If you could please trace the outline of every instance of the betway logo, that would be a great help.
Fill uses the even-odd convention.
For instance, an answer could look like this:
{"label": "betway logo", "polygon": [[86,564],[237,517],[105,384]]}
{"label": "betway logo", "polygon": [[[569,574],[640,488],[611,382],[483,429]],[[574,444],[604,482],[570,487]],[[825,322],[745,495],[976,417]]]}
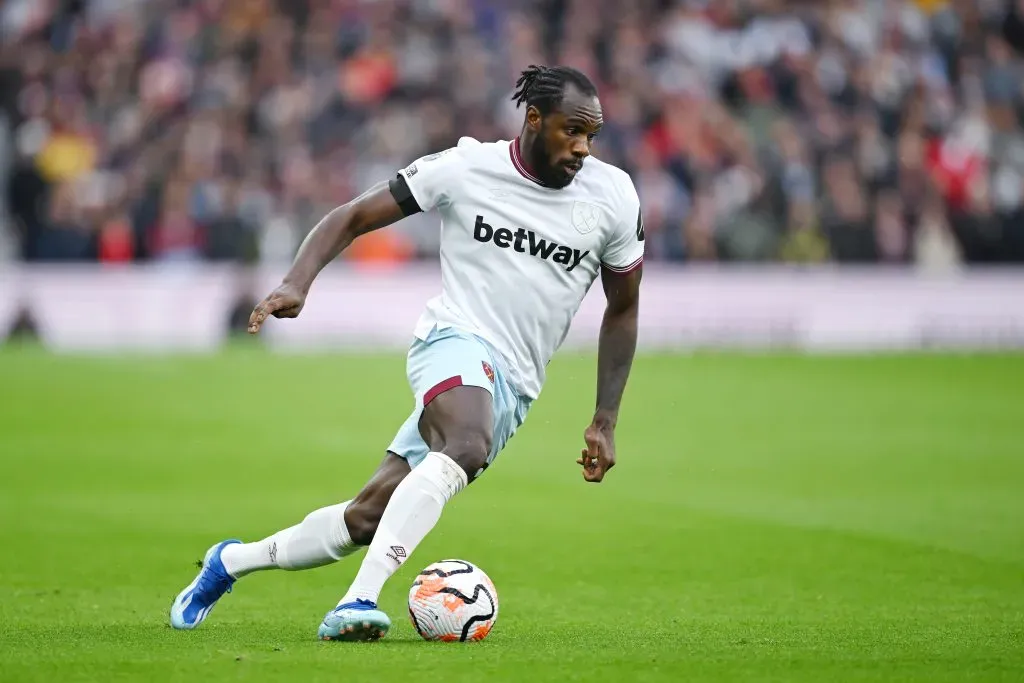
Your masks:
{"label": "betway logo", "polygon": [[485,222],[481,215],[477,215],[474,228],[474,239],[483,243],[492,242],[497,246],[504,249],[511,248],[518,253],[528,253],[533,256],[546,260],[550,257],[553,262],[567,266],[565,271],[570,272],[580,264],[585,257],[589,254],[589,250],[584,252],[539,237],[531,230],[518,229],[514,232],[506,228],[494,228]]}

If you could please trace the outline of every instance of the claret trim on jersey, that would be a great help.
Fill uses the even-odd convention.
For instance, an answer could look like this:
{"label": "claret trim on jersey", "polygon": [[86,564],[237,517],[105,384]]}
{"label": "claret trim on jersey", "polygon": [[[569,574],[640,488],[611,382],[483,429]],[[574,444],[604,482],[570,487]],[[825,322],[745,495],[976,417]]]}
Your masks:
{"label": "claret trim on jersey", "polygon": [[520,138],[517,137],[510,142],[510,156],[513,164],[516,169],[522,176],[535,183],[542,186],[547,187],[545,183],[530,171],[522,158],[519,147],[519,142]]}
{"label": "claret trim on jersey", "polygon": [[627,274],[632,272],[642,265],[643,261],[642,255],[629,265],[622,267],[615,267],[602,263],[602,266],[606,269],[617,274]]}

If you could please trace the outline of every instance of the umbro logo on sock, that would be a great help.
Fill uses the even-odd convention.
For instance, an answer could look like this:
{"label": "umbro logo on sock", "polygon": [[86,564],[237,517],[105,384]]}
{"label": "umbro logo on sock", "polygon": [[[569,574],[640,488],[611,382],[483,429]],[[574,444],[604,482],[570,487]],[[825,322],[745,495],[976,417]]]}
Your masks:
{"label": "umbro logo on sock", "polygon": [[400,563],[407,557],[407,551],[403,546],[395,545],[390,548],[391,552],[385,554],[390,558],[393,559],[395,562]]}

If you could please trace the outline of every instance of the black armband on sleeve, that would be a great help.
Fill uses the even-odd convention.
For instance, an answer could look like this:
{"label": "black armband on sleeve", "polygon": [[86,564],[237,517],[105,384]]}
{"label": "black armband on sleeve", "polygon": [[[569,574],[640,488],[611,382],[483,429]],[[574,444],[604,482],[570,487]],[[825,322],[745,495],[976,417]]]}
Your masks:
{"label": "black armband on sleeve", "polygon": [[404,175],[396,174],[397,176],[389,181],[389,190],[401,209],[405,217],[423,211],[412,194]]}

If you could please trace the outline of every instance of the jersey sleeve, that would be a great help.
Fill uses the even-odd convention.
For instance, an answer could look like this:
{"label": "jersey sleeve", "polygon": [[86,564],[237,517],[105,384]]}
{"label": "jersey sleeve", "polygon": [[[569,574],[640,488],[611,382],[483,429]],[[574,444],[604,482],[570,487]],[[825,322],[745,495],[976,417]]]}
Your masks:
{"label": "jersey sleeve", "polygon": [[462,156],[457,148],[452,148],[422,157],[400,171],[390,185],[392,193],[406,215],[422,211],[425,212],[445,205],[451,201],[452,191],[460,176],[462,168]]}
{"label": "jersey sleeve", "polygon": [[615,273],[628,273],[640,266],[643,260],[645,235],[642,213],[638,196],[631,182],[618,211],[617,219],[604,249],[601,260],[604,267]]}

